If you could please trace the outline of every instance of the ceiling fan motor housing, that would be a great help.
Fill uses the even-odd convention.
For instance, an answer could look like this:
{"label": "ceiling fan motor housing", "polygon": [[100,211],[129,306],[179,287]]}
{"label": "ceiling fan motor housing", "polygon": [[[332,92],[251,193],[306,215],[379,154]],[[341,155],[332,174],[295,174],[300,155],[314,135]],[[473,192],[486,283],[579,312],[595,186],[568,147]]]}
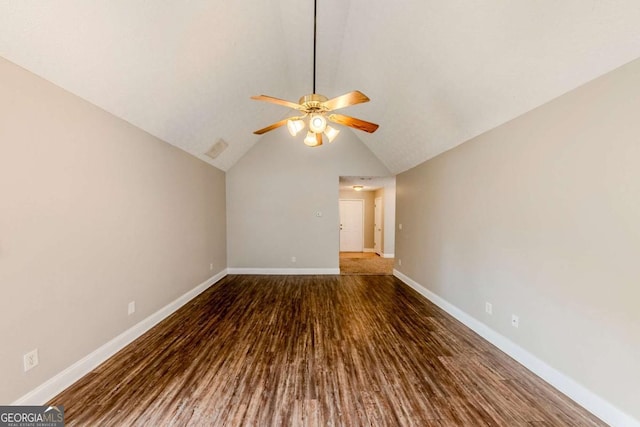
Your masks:
{"label": "ceiling fan motor housing", "polygon": [[318,94],[310,94],[304,96],[299,99],[299,104],[305,107],[305,111],[308,113],[318,112],[322,112],[327,111],[326,107],[322,104],[328,100],[328,98],[322,95]]}

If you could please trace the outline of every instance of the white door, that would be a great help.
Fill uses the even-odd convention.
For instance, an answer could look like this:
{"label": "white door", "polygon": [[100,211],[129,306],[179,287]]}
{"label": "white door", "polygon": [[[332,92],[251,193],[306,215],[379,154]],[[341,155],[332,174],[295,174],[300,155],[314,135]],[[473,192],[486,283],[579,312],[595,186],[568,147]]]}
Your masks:
{"label": "white door", "polygon": [[374,210],[374,252],[379,255],[382,255],[382,200],[381,196],[375,199]]}
{"label": "white door", "polygon": [[340,252],[363,252],[363,200],[339,200],[340,231]]}

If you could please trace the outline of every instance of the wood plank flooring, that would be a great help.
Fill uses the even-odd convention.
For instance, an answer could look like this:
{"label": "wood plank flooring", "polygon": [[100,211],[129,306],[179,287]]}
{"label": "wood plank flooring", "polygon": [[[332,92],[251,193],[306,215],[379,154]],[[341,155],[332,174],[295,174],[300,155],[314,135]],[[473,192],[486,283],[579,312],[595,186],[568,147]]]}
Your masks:
{"label": "wood plank flooring", "polygon": [[307,426],[600,426],[605,425],[392,276],[228,276],[52,400],[49,404],[64,405],[67,425],[222,426]]}

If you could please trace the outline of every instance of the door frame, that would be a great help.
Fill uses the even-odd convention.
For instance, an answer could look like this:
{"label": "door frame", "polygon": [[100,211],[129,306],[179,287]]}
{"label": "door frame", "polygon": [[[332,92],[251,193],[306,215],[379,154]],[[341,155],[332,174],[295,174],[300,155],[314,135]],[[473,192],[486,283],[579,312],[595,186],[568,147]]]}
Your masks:
{"label": "door frame", "polygon": [[362,251],[363,253],[365,248],[364,246],[365,232],[364,228],[365,216],[365,200],[363,199],[343,198],[339,198],[339,207],[338,205],[339,211],[338,219],[339,237],[339,252],[341,252],[340,243],[340,219],[341,221],[340,214],[340,201],[355,201],[360,202],[361,206],[361,211],[362,215],[361,222],[361,233],[362,239],[361,243]]}
{"label": "door frame", "polygon": [[[380,256],[382,256],[384,252],[382,243],[384,231],[383,208],[384,199],[381,195],[380,197],[374,197],[374,252]],[[377,218],[377,213],[379,213],[379,218]],[[378,247],[376,249],[376,243]],[[377,230],[379,227],[380,231]],[[376,220],[378,219],[380,223]],[[379,236],[379,239],[376,238]]]}

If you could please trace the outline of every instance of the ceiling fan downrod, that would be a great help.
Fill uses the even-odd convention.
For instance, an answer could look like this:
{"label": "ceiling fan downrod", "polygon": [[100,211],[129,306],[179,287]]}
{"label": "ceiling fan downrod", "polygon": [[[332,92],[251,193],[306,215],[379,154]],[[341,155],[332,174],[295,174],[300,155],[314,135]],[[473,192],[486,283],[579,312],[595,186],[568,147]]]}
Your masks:
{"label": "ceiling fan downrod", "polygon": [[313,29],[314,27],[313,44],[313,87],[312,94],[316,94],[316,55],[317,33],[317,0],[314,0],[314,24]]}
{"label": "ceiling fan downrod", "polygon": [[286,125],[290,133],[293,137],[308,125],[309,130],[304,140],[305,144],[311,147],[316,147],[323,144],[323,134],[331,143],[340,131],[328,125],[328,121],[371,133],[375,132],[379,128],[377,124],[352,117],[334,113],[333,111],[369,101],[368,97],[359,91],[353,91],[331,99],[316,93],[317,42],[317,0],[314,0],[313,25],[313,82],[312,93],[301,97],[297,103],[264,95],[250,97],[255,100],[268,102],[297,110],[298,116],[285,119],[253,132],[254,134],[261,135],[272,130]]}

